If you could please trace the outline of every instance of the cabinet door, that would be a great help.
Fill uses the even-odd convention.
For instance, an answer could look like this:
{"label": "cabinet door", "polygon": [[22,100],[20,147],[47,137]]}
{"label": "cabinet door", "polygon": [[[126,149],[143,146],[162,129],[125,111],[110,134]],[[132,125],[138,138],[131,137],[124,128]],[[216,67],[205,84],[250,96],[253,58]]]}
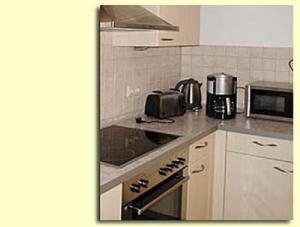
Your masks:
{"label": "cabinet door", "polygon": [[207,155],[189,167],[189,172],[190,178],[187,184],[187,193],[186,220],[210,220],[210,192],[211,188],[210,186],[211,182],[210,177],[210,162],[209,155]]}
{"label": "cabinet door", "polygon": [[292,220],[293,195],[292,187],[293,177],[293,166],[291,163],[256,157],[232,152],[227,152],[226,172],[225,195],[225,201],[224,220]]}
{"label": "cabinet door", "polygon": [[269,137],[258,136],[246,134],[237,133],[233,132],[228,132],[227,140],[228,138],[227,147],[227,151],[236,151],[240,153],[250,154],[251,155],[263,157],[280,160],[288,161],[293,162],[293,141],[273,138]]}
{"label": "cabinet door", "polygon": [[159,46],[172,46],[195,45],[199,45],[200,41],[199,42],[200,32],[200,6],[175,6],[165,5],[159,7],[159,16],[161,17],[170,23],[174,25],[179,26],[179,32],[165,31],[159,31]]}
{"label": "cabinet door", "polygon": [[118,32],[113,32],[113,46],[147,46],[151,47],[166,46],[174,46],[195,45],[199,45],[200,29],[200,6],[178,6],[164,5],[160,6],[156,5],[143,5],[143,7],[170,23],[174,25],[179,26],[180,32],[170,31],[160,31],[156,30],[142,31]]}
{"label": "cabinet door", "polygon": [[[131,31],[127,32],[123,31],[115,31],[113,32],[112,41],[113,46],[150,46],[148,47],[158,46],[159,42],[159,31],[155,30],[149,30],[145,31]],[[142,7],[157,15],[159,15],[159,6],[155,5],[143,5]]]}
{"label": "cabinet door", "polygon": [[121,220],[121,216],[122,198],[122,184],[120,184],[112,189],[100,195],[100,219],[101,221],[112,220]]}

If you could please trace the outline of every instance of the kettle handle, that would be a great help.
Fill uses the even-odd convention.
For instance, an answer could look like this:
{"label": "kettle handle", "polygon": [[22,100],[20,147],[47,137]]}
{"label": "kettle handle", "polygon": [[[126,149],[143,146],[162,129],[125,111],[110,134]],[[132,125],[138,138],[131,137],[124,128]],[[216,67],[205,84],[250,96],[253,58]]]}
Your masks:
{"label": "kettle handle", "polygon": [[185,79],[187,80],[183,80],[177,83],[175,87],[176,90],[181,91],[180,88],[181,86],[187,83],[187,82],[191,80],[192,79]]}

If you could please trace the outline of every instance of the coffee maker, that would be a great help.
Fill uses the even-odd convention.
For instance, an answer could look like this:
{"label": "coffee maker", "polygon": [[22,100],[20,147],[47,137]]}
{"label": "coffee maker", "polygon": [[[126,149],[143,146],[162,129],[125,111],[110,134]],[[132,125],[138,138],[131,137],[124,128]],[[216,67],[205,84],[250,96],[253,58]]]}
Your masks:
{"label": "coffee maker", "polygon": [[237,88],[237,78],[231,75],[223,73],[218,73],[214,74],[207,75],[207,91],[206,114],[207,116],[219,119],[230,119],[235,118],[236,114]]}

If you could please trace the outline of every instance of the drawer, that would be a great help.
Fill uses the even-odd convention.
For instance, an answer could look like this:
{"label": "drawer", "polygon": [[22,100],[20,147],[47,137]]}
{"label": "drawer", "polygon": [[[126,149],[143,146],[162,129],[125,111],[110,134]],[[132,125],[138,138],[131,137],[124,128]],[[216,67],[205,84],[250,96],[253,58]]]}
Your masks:
{"label": "drawer", "polygon": [[227,141],[227,151],[234,151],[247,154],[255,155],[263,157],[281,160],[288,161],[293,161],[293,142],[288,140],[284,140],[266,137],[256,136],[232,132],[228,132]]}
{"label": "drawer", "polygon": [[199,160],[204,156],[210,154],[208,153],[213,151],[213,134],[211,134],[203,138],[189,146],[189,164],[191,164]]}

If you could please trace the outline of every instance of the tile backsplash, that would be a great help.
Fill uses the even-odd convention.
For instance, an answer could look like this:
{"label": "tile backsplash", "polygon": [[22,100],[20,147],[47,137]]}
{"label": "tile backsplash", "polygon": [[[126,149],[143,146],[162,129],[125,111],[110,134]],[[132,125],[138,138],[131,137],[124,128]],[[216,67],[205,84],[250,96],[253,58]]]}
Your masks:
{"label": "tile backsplash", "polygon": [[[136,50],[132,47],[112,47],[112,33],[108,32],[104,32],[100,34],[100,123],[102,128],[112,123],[116,120],[119,120],[123,118],[130,117],[143,113],[146,96],[150,91],[161,89],[167,89],[174,86],[180,79],[181,53],[181,47],[149,48],[145,50]],[[127,97],[127,92],[128,88],[135,90],[138,94]]]}
{"label": "tile backsplash", "polygon": [[[102,128],[115,122],[114,121],[129,117],[132,117],[143,113],[146,96],[150,91],[161,89],[167,89],[174,86],[180,80],[192,77],[202,82],[202,102],[206,103],[206,78],[208,74],[219,72],[224,72],[238,77],[238,85],[243,87],[248,83],[257,80],[263,80],[293,82],[293,76],[288,64],[293,55],[293,48],[252,47],[232,46],[209,46],[175,47],[151,48],[143,50],[136,50],[132,47],[112,47],[112,33],[108,32],[104,32],[100,34],[100,123]],[[238,106],[243,107],[244,94],[243,90],[238,90]],[[136,95],[132,95],[128,97],[127,93],[130,89],[136,91]]]}
{"label": "tile backsplash", "polygon": [[[243,87],[248,83],[257,80],[279,81],[288,82],[293,82],[293,76],[287,62],[293,57],[293,48],[252,47],[232,46],[196,46],[194,47],[182,47],[181,54],[181,79],[193,77],[193,78],[203,82],[202,91],[202,101],[206,103],[206,78],[208,74],[219,72],[222,72],[236,76],[238,81],[238,85]],[[244,93],[241,89],[238,92],[238,103],[239,107],[243,107]]]}

